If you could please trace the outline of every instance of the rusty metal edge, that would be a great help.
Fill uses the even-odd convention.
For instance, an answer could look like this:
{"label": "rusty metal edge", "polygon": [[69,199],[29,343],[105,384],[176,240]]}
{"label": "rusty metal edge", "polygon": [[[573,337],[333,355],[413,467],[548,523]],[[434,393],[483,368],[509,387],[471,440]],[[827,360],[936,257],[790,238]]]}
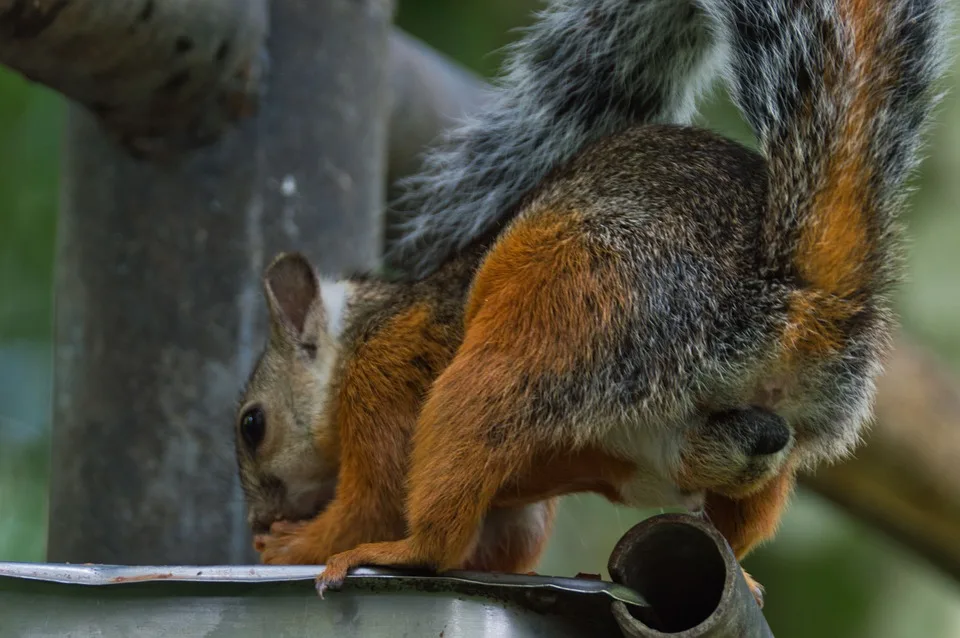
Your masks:
{"label": "rusty metal edge", "polygon": [[[322,566],[220,565],[216,566],[146,566],[88,565],[0,562],[0,578],[15,578],[63,584],[87,586],[115,586],[149,582],[240,583],[258,583],[312,581],[322,570]],[[472,589],[478,586],[505,589],[546,590],[561,591],[581,595],[601,595],[626,605],[645,606],[646,602],[637,593],[625,586],[604,581],[572,578],[458,571],[453,571],[440,575],[431,575],[416,571],[372,568],[358,568],[349,575],[347,581],[353,585],[369,585],[391,581],[398,585],[421,586],[428,583],[440,589],[456,590],[464,587]]]}

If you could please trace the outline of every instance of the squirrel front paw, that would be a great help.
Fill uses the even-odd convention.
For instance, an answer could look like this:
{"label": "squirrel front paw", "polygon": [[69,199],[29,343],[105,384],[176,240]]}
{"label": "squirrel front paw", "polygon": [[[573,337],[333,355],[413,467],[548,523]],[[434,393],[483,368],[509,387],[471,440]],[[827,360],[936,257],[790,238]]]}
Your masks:
{"label": "squirrel front paw", "polygon": [[273,523],[268,534],[257,535],[254,539],[254,547],[260,554],[262,563],[286,565],[299,564],[320,564],[324,561],[317,556],[312,542],[304,534],[305,522],[294,523],[283,521]]}

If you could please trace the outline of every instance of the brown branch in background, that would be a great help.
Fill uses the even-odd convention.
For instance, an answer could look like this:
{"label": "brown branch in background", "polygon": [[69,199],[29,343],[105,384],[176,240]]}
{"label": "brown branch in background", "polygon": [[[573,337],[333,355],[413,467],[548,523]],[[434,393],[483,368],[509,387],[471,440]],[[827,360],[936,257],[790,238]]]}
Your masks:
{"label": "brown branch in background", "polygon": [[926,558],[956,579],[960,579],[960,382],[939,363],[909,340],[901,338],[879,386],[876,423],[853,459],[834,466],[821,468],[814,476],[804,477],[803,483],[856,516],[886,532]]}
{"label": "brown branch in background", "polygon": [[256,110],[265,58],[263,54],[268,22],[266,0],[27,0],[0,0],[0,62],[34,81],[44,84],[92,110],[109,131],[135,152],[146,155],[167,154],[200,146],[218,137],[232,123]]}

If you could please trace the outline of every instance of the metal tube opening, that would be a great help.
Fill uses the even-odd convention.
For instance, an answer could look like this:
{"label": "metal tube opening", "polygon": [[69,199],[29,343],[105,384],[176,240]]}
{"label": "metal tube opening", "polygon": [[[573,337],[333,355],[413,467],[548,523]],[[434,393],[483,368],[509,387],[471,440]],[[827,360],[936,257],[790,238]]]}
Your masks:
{"label": "metal tube opening", "polygon": [[713,539],[698,528],[685,523],[664,522],[641,530],[621,558],[622,569],[615,580],[639,592],[650,604],[649,608],[631,608],[631,614],[649,627],[663,633],[677,633],[696,627],[709,618],[719,606],[726,582],[726,564]]}
{"label": "metal tube opening", "polygon": [[704,519],[686,514],[662,514],[642,521],[623,536],[610,556],[609,571],[614,581],[635,590],[648,602],[649,608],[632,607],[618,601],[612,604],[613,615],[627,638],[659,638],[670,635],[686,638],[772,638],[772,634],[746,582],[730,547],[717,530]]}

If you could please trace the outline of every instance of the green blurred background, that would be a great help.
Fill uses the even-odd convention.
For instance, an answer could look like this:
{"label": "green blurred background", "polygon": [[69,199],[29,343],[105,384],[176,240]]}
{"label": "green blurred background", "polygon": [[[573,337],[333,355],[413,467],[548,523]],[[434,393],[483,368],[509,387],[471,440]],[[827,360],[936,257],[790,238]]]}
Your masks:
{"label": "green blurred background", "polygon": [[[63,102],[57,95],[0,71],[0,560],[43,561],[45,548],[51,379],[52,279]],[[745,566],[768,588],[766,614],[778,638],[836,637],[907,638],[960,636],[960,587],[890,541],[803,490],[796,496],[777,539],[751,556]],[[951,95],[939,112],[939,120],[907,219],[912,242],[910,253],[911,280],[900,295],[904,325],[956,369],[960,368],[960,214],[956,211],[960,184],[960,96],[953,89],[958,75],[950,75]],[[536,3],[530,0],[400,0],[398,25],[478,72],[489,76],[499,67],[502,46],[516,36],[515,28],[527,22]],[[560,575],[600,571],[615,540],[644,513],[613,507],[594,497],[571,497],[563,504],[556,534],[538,571]],[[746,129],[721,94],[704,107],[701,123],[748,142]]]}

